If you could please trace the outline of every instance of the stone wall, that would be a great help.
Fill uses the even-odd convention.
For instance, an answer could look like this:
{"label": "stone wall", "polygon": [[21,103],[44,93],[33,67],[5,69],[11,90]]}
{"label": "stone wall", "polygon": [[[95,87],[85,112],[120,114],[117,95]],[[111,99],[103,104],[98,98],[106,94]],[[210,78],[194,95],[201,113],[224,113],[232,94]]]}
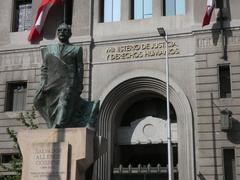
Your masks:
{"label": "stone wall", "polygon": [[[197,120],[196,122],[197,126],[196,130],[197,134],[197,164],[199,171],[206,179],[211,180],[218,178],[219,179],[223,179],[224,175],[223,162],[223,148],[233,148],[235,151],[237,178],[239,178],[239,163],[240,153],[239,136],[240,110],[240,72],[239,52],[240,46],[239,31],[232,30],[232,34],[228,38],[228,47],[227,51],[228,59],[226,60],[223,59],[223,54],[221,37],[219,38],[218,43],[214,45],[211,32],[196,34],[196,41],[197,53],[195,57],[196,59],[196,82],[197,104]],[[230,66],[232,93],[231,98],[220,98],[219,82],[218,69],[218,65],[226,63],[231,65]],[[222,132],[220,126],[220,111],[225,109],[226,108],[232,111],[234,120],[233,130],[229,132]]]}
{"label": "stone wall", "polygon": [[[162,16],[162,3],[158,0],[153,0],[153,18],[140,20],[130,20],[130,0],[122,0],[121,21],[109,23],[99,23],[99,0],[74,0],[73,17],[73,36],[70,41],[83,47],[84,55],[84,89],[81,97],[88,99],[99,99],[103,102],[111,90],[128,78],[140,76],[140,72],[147,76],[165,73],[164,39],[157,32],[157,27],[164,27],[169,35],[169,41],[176,44],[175,54],[169,56],[170,72],[170,77],[176,84],[189,102],[192,112],[188,115],[192,117],[191,126],[186,133],[191,133],[188,137],[193,137],[191,145],[191,138],[187,144],[191,149],[190,154],[191,158],[185,160],[191,163],[197,175],[202,175],[206,180],[223,179],[223,166],[222,149],[228,147],[234,148],[237,165],[237,175],[240,171],[239,166],[240,149],[238,129],[233,134],[220,131],[219,114],[219,109],[229,108],[232,112],[237,125],[240,119],[240,56],[240,37],[239,0],[232,0],[230,7],[231,16],[225,24],[232,29],[228,33],[228,43],[227,47],[228,61],[222,59],[223,53],[221,33],[217,32],[212,33],[212,28],[219,28],[219,24],[215,22],[219,9],[214,10],[211,25],[201,28],[202,17],[205,11],[206,1],[200,1],[186,0],[186,16]],[[12,0],[0,1],[0,20],[1,24],[0,31],[0,147],[0,153],[9,153],[14,152],[11,141],[6,133],[7,126],[17,131],[24,128],[17,120],[20,112],[5,112],[6,82],[22,80],[27,81],[27,111],[31,110],[33,97],[40,80],[41,55],[39,50],[41,46],[56,42],[55,31],[56,26],[61,22],[62,14],[61,9],[52,9],[53,16],[48,19],[46,23],[48,28],[44,32],[44,40],[36,44],[30,44],[27,40],[28,32],[11,32],[13,7]],[[232,84],[232,98],[223,99],[219,98],[218,64],[230,63]],[[105,128],[111,126],[103,121],[104,128],[98,131],[108,134],[112,129]],[[40,0],[33,0],[33,14],[35,14]],[[111,172],[101,166],[104,175],[110,178]],[[39,120],[40,127],[46,127],[44,121]],[[191,177],[194,171],[185,176]],[[158,78],[164,80],[164,75]],[[112,158],[110,154],[106,161]],[[108,167],[110,171],[111,162]],[[107,109],[110,115],[111,110]],[[193,180],[189,178],[183,180]],[[118,48],[121,52],[117,53]]]}

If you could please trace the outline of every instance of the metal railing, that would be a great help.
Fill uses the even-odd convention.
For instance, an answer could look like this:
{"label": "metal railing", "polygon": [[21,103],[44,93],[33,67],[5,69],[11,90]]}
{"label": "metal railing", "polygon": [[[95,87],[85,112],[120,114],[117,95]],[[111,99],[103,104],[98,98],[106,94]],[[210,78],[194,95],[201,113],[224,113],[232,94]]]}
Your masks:
{"label": "metal railing", "polygon": [[[123,167],[123,165],[119,165],[119,167],[115,168],[113,168],[113,180],[168,180],[168,170],[167,166],[165,167],[163,167],[159,164],[156,165],[158,166],[151,166],[149,163],[147,166],[143,166],[140,164],[136,167],[132,167],[131,163],[130,165],[129,163],[128,167]],[[175,180],[178,180],[178,169],[179,168],[175,167],[173,169]]]}

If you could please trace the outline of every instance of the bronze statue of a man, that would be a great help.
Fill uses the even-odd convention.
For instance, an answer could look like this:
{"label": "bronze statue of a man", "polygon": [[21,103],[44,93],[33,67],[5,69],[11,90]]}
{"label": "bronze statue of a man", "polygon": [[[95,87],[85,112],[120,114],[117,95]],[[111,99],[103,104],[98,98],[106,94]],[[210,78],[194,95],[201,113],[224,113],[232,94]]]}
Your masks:
{"label": "bronze statue of a man", "polygon": [[81,127],[90,126],[94,126],[97,117],[99,106],[99,102],[89,102],[79,97],[82,92],[83,86],[83,71],[82,48],[79,46],[73,45],[69,43],[69,39],[71,36],[71,29],[68,25],[63,23],[58,27],[57,31],[57,35],[60,42],[58,44],[50,45],[41,49],[42,56],[43,60],[43,64],[41,70],[41,81],[39,89],[38,89],[34,98],[34,104],[36,108],[42,116],[46,121],[49,128]]}

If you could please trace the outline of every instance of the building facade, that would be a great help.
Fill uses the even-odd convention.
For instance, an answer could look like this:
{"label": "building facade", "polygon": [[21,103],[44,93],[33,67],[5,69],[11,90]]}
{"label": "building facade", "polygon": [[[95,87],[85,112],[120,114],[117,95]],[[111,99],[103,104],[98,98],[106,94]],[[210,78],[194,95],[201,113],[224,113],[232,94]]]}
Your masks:
{"label": "building facade", "polygon": [[[172,132],[174,175],[177,180],[235,180],[240,178],[240,72],[240,15],[238,11],[240,4],[238,0],[226,0],[218,1],[210,25],[202,28],[202,18],[206,9],[206,1],[179,0],[74,0],[73,5],[72,30],[73,35],[70,41],[83,47],[84,75],[84,88],[81,96],[85,99],[92,100],[100,99],[101,105],[100,115],[96,133],[108,138],[108,152],[94,164],[94,180],[150,179],[167,179],[166,95],[165,46],[164,38],[159,36],[157,28],[162,26],[168,34],[168,47],[170,79],[170,112]],[[50,11],[44,27],[43,40],[33,44],[27,41],[30,26],[28,21],[33,21],[33,17],[29,18],[29,14],[35,15],[40,1],[6,0],[0,2],[1,7],[0,16],[1,27],[0,46],[0,148],[1,162],[7,164],[11,154],[16,153],[6,132],[7,126],[17,131],[25,129],[17,120],[21,111],[30,111],[32,107],[33,97],[40,80],[40,69],[42,61],[40,50],[42,46],[56,42],[55,32],[58,25],[63,21],[63,8],[59,6],[53,7]],[[47,128],[44,122],[39,116],[38,123],[41,128]],[[1,175],[10,173],[0,170]]]}

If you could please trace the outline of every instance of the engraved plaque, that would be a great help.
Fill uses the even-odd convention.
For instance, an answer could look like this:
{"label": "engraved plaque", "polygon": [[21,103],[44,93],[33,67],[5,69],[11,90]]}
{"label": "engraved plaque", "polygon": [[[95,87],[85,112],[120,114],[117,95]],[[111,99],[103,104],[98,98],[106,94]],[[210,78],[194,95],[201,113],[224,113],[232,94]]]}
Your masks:
{"label": "engraved plaque", "polygon": [[29,150],[29,157],[24,157],[29,160],[28,161],[29,165],[28,174],[28,179],[35,180],[66,180],[67,178],[67,172],[68,148],[68,144],[63,142],[59,143],[55,142],[57,143],[34,143],[32,144],[30,149]]}

